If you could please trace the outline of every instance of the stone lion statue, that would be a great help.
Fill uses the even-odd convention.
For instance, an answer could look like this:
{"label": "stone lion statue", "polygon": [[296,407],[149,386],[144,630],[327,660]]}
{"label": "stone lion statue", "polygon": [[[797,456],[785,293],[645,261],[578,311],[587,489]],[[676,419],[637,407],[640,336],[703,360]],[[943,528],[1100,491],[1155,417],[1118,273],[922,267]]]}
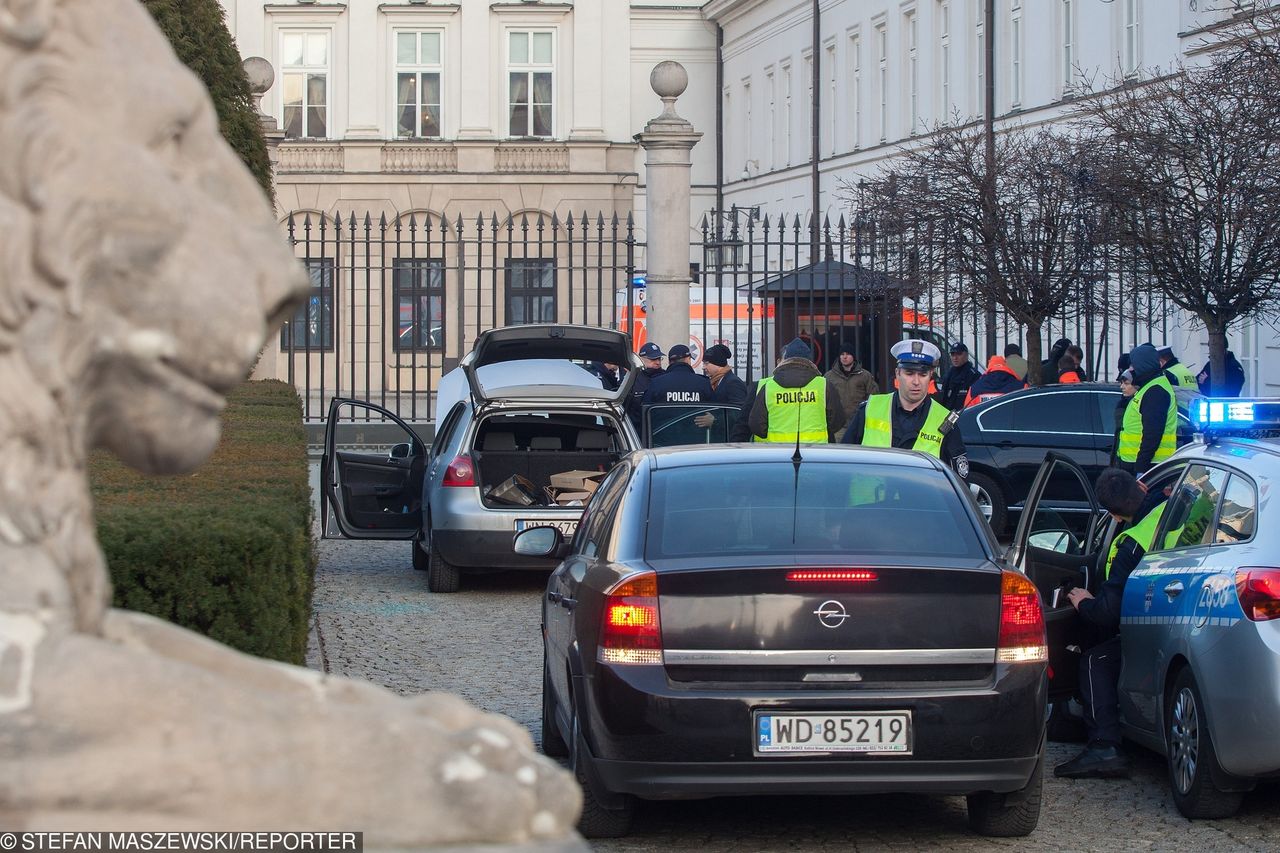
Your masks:
{"label": "stone lion statue", "polygon": [[219,137],[211,104],[136,0],[0,0],[0,826],[11,829],[322,829],[364,831],[370,847],[404,847],[489,841],[516,843],[544,840],[571,846],[581,796],[569,775],[533,752],[528,733],[503,717],[483,714],[447,694],[401,698],[372,685],[251,658],[159,620],[111,608],[108,576],[96,542],[85,460],[89,447],[106,447],[145,472],[180,472],[196,467],[215,447],[225,392],[243,379],[265,336],[291,309],[308,286],[255,184]]}

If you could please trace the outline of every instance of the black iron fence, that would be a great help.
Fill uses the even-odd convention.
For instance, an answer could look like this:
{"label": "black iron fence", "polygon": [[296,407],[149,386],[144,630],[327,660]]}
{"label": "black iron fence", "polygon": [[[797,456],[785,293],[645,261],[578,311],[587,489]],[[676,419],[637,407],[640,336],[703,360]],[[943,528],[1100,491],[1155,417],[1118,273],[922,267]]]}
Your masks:
{"label": "black iron fence", "polygon": [[[311,275],[312,294],[275,340],[276,374],[299,388],[308,422],[324,420],[330,399],[345,395],[373,402],[412,422],[430,421],[440,376],[456,365],[482,330],[515,323],[548,322],[618,328],[630,333],[637,348],[645,339],[644,245],[629,214],[524,214],[448,219],[416,212],[393,218],[298,211],[285,218],[286,232]],[[823,219],[734,208],[707,214],[690,249],[690,340],[697,361],[706,347],[723,342],[734,352],[733,368],[748,382],[768,373],[781,346],[796,336],[811,342],[819,367],[830,368],[844,343],[853,346],[861,363],[887,382],[890,345],[905,336],[928,338],[945,351],[951,342],[965,342],[979,363],[1011,341],[1025,346],[1026,333],[1003,308],[980,305],[949,252],[947,239],[886,227],[866,217]],[[1172,319],[1166,303],[1140,295],[1135,262],[1112,249],[1100,248],[1078,294],[1047,320],[1041,331],[1045,351],[1056,338],[1069,337],[1085,350],[1084,370],[1098,379],[1113,379],[1118,355],[1142,340],[1166,340]]]}

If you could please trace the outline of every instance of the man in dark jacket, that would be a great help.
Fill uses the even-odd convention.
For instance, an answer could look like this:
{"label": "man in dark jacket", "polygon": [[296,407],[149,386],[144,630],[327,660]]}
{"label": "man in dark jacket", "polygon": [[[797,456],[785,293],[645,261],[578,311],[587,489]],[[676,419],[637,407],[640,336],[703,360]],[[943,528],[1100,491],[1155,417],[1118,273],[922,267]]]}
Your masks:
{"label": "man in dark jacket", "polygon": [[[1000,356],[992,356],[987,365],[987,371],[974,381],[964,400],[964,407],[971,406],[1010,392],[1027,388],[1026,382],[1009,364],[1007,358]],[[1010,356],[1011,360],[1019,356]]]}
{"label": "man in dark jacket", "polygon": [[642,402],[644,395],[653,379],[663,374],[662,360],[663,354],[661,349],[655,342],[648,342],[642,346],[638,352],[642,363],[642,368],[638,373],[632,386],[629,398],[626,403],[626,412],[638,433],[641,429]]}
{"label": "man in dark jacket", "polygon": [[1100,641],[1091,647],[1081,659],[1079,681],[1089,740],[1084,750],[1074,758],[1055,767],[1055,776],[1067,778],[1112,777],[1128,775],[1129,763],[1121,748],[1118,684],[1121,667],[1120,617],[1124,586],[1130,574],[1152,545],[1165,505],[1165,496],[1162,491],[1148,493],[1133,475],[1115,468],[1107,468],[1099,476],[1095,491],[1098,502],[1126,527],[1115,536],[1104,569],[1105,579],[1096,597],[1083,588],[1071,588],[1067,597],[1084,622],[1092,627]]}
{"label": "man in dark jacket", "polygon": [[[801,442],[829,442],[834,434],[845,426],[837,394],[812,361],[813,351],[801,338],[795,338],[783,348],[782,358],[769,379],[764,384],[767,389],[771,385],[780,386],[779,393],[772,396],[757,389],[748,417],[750,432],[760,439],[795,442],[799,433]],[[805,406],[813,408],[819,401],[823,410],[810,418],[806,418]],[[814,392],[811,401],[807,390],[820,383],[821,398]],[[817,429],[806,429],[811,422],[817,424]],[[790,422],[791,417],[796,417],[796,425]],[[786,417],[779,417],[784,412],[788,413]]]}
{"label": "man in dark jacket", "polygon": [[[1225,365],[1226,381],[1218,393],[1219,396],[1239,397],[1247,380],[1242,366],[1231,351],[1227,350],[1225,356],[1226,360]],[[1196,378],[1201,393],[1209,397],[1213,393],[1210,362],[1206,362],[1201,372]]]}
{"label": "man in dark jacket", "polygon": [[678,344],[670,348],[667,355],[668,367],[663,374],[652,379],[642,399],[642,405],[708,402],[712,396],[712,388],[707,377],[697,374],[693,369],[691,362],[691,351],[687,345]]}
{"label": "man in dark jacket", "polygon": [[982,375],[970,361],[967,346],[962,342],[956,342],[950,346],[951,369],[943,380],[938,399],[947,408],[953,411],[958,411],[962,409],[970,388]]}
{"label": "man in dark jacket", "polygon": [[1063,337],[1054,343],[1047,358],[1041,362],[1041,377],[1040,384],[1045,385],[1057,383],[1059,379],[1059,363],[1062,357],[1072,345],[1072,341]]}
{"label": "man in dark jacket", "polygon": [[1136,476],[1141,475],[1153,465],[1171,456],[1176,448],[1176,403],[1172,388],[1161,367],[1155,347],[1148,342],[1134,348],[1130,353],[1130,363],[1137,391],[1126,408],[1116,451],[1119,461],[1119,467]]}
{"label": "man in dark jacket", "polygon": [[[746,419],[746,412],[743,407],[748,397],[748,390],[746,385],[727,364],[733,353],[724,344],[716,344],[707,349],[703,357],[703,371],[712,386],[711,402],[737,407],[741,411],[733,424]],[[709,412],[694,417],[694,425],[703,428],[709,428],[715,423],[716,415]]]}
{"label": "man in dark jacket", "polygon": [[846,343],[841,346],[837,362],[824,376],[839,398],[846,426],[860,404],[874,394],[879,392],[878,385],[869,372],[859,366],[856,356],[856,349],[852,344]]}

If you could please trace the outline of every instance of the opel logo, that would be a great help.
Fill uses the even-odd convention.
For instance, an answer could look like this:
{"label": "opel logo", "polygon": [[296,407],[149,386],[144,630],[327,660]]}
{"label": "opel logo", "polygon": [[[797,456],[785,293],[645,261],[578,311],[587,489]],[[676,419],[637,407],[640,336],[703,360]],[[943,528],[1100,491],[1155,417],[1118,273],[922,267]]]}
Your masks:
{"label": "opel logo", "polygon": [[826,628],[836,628],[840,626],[850,617],[845,608],[840,602],[833,600],[824,601],[813,613],[818,617],[820,623]]}

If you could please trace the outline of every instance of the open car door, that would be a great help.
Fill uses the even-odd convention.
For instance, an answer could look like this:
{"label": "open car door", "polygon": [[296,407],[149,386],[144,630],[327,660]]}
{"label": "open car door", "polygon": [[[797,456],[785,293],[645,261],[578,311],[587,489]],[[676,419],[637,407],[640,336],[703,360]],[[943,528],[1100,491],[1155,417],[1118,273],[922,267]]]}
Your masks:
{"label": "open car door", "polygon": [[1099,580],[1095,576],[1109,517],[1100,510],[1092,485],[1080,466],[1065,456],[1050,451],[1038,472],[1029,493],[1008,558],[1029,577],[1039,589],[1044,606],[1051,676],[1049,687],[1051,699],[1066,698],[1075,692],[1085,627],[1066,596],[1067,589],[1076,586],[1096,591]]}
{"label": "open car door", "polygon": [[[321,469],[321,521],[323,538],[330,538],[329,517],[331,509],[340,537],[356,539],[411,539],[420,535],[422,522],[422,493],[427,447],[406,424],[392,413],[376,405],[351,399],[337,398],[332,401],[328,415]],[[403,434],[387,453],[338,451],[336,447],[337,426],[340,420],[366,422],[374,412],[399,427]]]}
{"label": "open car door", "polygon": [[645,447],[664,447],[680,445],[719,444],[729,443],[729,436],[738,417],[744,416],[740,407],[731,405],[673,403],[649,405],[644,408],[642,419],[642,439]]}

